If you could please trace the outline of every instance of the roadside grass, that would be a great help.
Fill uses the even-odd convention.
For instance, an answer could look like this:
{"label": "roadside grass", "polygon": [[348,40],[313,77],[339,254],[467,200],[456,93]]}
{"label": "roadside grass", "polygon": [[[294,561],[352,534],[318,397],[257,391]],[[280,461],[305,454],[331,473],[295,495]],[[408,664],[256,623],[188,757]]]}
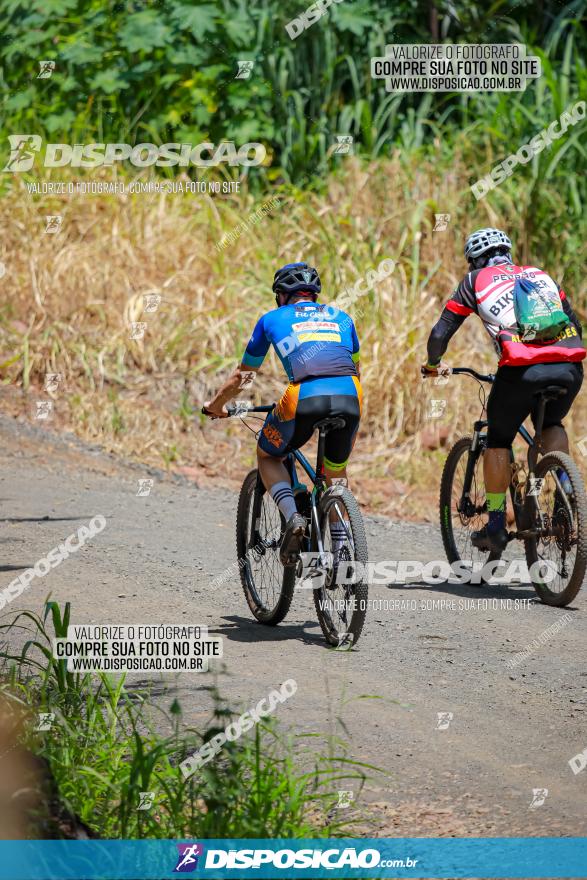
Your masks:
{"label": "roadside grass", "polygon": [[[62,608],[48,601],[42,617],[25,610],[0,627],[1,642],[24,631],[30,634],[19,655],[10,654],[5,645],[0,652],[2,683],[0,695],[28,717],[20,745],[42,760],[57,788],[60,805],[100,837],[118,839],[197,837],[210,838],[291,838],[347,835],[352,825],[336,811],[337,788],[361,790],[368,771],[377,769],[350,759],[344,740],[332,734],[318,747],[316,737],[283,734],[274,718],[264,718],[251,733],[225,745],[219,757],[205,765],[199,774],[185,781],[178,764],[225,727],[238,715],[221,697],[216,686],[206,687],[215,701],[211,721],[203,732],[184,726],[181,707],[175,700],[166,711],[155,704],[148,690],[130,687],[124,678],[67,672],[66,661],[52,657],[52,638],[66,635],[71,613],[69,602]],[[37,836],[45,836],[49,827],[48,804],[37,803]],[[54,720],[47,732],[34,731],[38,713],[53,713]],[[152,792],[154,797],[151,809],[139,809],[140,792]]]}
{"label": "roadside grass", "polygon": [[[587,314],[587,290],[582,263],[586,217],[558,191],[547,151],[477,204],[469,192],[474,145],[465,131],[450,146],[440,135],[435,152],[414,148],[371,163],[348,156],[318,193],[288,185],[274,188],[282,204],[262,222],[249,227],[228,247],[218,250],[215,245],[269,197],[254,198],[248,191],[218,199],[208,195],[30,196],[18,179],[0,203],[5,234],[0,249],[6,272],[0,283],[5,296],[0,311],[0,377],[5,411],[34,420],[37,400],[53,400],[51,419],[38,425],[68,430],[111,451],[206,480],[239,482],[252,457],[254,438],[236,421],[211,423],[199,414],[201,405],[237,363],[257,318],[273,306],[270,285],[276,265],[303,258],[320,268],[325,300],[332,300],[386,258],[397,260],[394,273],[351,306],[361,341],[365,408],[349,473],[362,505],[382,514],[429,518],[438,480],[438,452],[465,430],[480,411],[475,382],[455,379],[445,388],[422,382],[418,366],[424,361],[427,335],[447,297],[465,271],[461,244],[468,229],[495,224],[511,231],[517,260],[541,264],[563,284],[584,319]],[[471,319],[450,345],[449,361],[493,369],[495,357],[479,323]],[[284,386],[280,365],[272,355],[246,396],[258,403],[276,400]],[[586,406],[579,401],[569,422],[572,439],[579,439]],[[62,213],[63,227],[56,235],[43,235],[45,215]],[[144,296],[156,292],[163,298],[156,312],[145,312]],[[435,213],[451,214],[447,231],[434,233]],[[430,399],[447,400],[442,418],[431,418]],[[58,392],[44,390],[46,373],[61,374]],[[145,322],[145,337],[131,340],[131,324]],[[486,144],[487,169],[502,156]],[[549,203],[536,210],[537,192]],[[115,174],[110,170],[96,173],[93,180]]]}

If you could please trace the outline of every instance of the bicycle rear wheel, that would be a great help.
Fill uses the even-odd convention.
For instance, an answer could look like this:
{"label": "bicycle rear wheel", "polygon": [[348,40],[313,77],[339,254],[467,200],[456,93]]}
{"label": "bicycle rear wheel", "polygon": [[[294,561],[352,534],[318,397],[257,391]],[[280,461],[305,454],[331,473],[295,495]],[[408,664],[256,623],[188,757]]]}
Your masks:
{"label": "bicycle rear wheel", "polygon": [[[362,631],[366,615],[368,592],[368,585],[364,579],[364,567],[368,560],[368,550],[364,524],[358,503],[348,488],[339,486],[327,490],[320,502],[319,515],[321,538],[325,552],[332,554],[332,566],[326,571],[323,587],[314,591],[314,601],[319,622],[324,635],[329,644],[339,647],[356,645]],[[330,528],[331,512],[338,524],[343,525],[347,537],[334,554]],[[346,572],[348,562],[358,562],[356,583],[338,583],[336,579],[351,580],[351,572]]]}
{"label": "bicycle rear wheel", "polygon": [[[587,501],[584,484],[578,469],[570,457],[562,452],[550,452],[540,459],[535,470],[536,483],[535,490],[538,510],[534,509],[532,518],[538,528],[544,528],[553,533],[544,537],[525,539],[526,558],[534,588],[539,598],[546,604],[559,607],[566,606],[575,598],[582,586],[587,568]],[[561,473],[567,474],[571,489],[568,493],[561,484]],[[541,575],[532,567],[541,562],[546,570]],[[527,496],[526,505],[533,505],[534,498]]]}
{"label": "bicycle rear wheel", "polygon": [[255,468],[245,477],[238,500],[236,530],[237,551],[241,582],[248,605],[257,621],[266,625],[275,625],[281,622],[288,613],[294,593],[295,567],[284,568],[279,559],[279,547],[284,528],[283,518],[270,495],[266,493]]}
{"label": "bicycle rear wheel", "polygon": [[455,442],[448,454],[442,473],[439,502],[440,506],[440,524],[443,543],[448,560],[451,564],[461,560],[480,564],[499,560],[502,554],[498,551],[490,553],[478,550],[471,543],[472,532],[483,528],[487,520],[485,491],[482,470],[482,454],[478,456],[474,466],[468,498],[464,509],[459,510],[464,485],[469,453],[473,437],[466,436]]}

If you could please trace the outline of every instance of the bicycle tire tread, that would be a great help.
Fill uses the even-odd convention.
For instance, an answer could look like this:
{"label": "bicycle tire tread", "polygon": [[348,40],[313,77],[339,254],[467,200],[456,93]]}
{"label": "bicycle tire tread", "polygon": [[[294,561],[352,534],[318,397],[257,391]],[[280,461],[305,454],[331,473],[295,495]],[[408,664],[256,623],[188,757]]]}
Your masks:
{"label": "bicycle tire tread", "polygon": [[[363,518],[357,500],[347,487],[343,487],[342,492],[337,497],[341,499],[348,513],[354,544],[354,559],[366,565],[368,559],[368,547]],[[361,580],[355,587],[355,592],[354,596],[357,606],[352,616],[350,625],[347,631],[351,633],[353,637],[352,646],[355,646],[359,639],[365,623],[368,594],[368,584]],[[332,645],[337,644],[325,622],[319,603],[324,591],[320,590],[314,590],[314,602],[319,622],[323,633],[327,641]],[[319,518],[321,523],[328,510],[332,496],[326,493],[321,502],[321,508]]]}
{"label": "bicycle tire tread", "polygon": [[[541,473],[549,470],[553,460],[556,466],[562,467],[567,473],[575,492],[577,508],[578,535],[577,540],[577,556],[571,579],[566,588],[559,593],[555,593],[542,585],[538,585],[533,582],[537,594],[543,603],[556,607],[563,607],[569,604],[577,595],[582,587],[587,569],[587,498],[584,484],[580,471],[571,457],[563,452],[553,451],[545,454],[538,463],[535,470],[536,477],[540,479]],[[532,552],[532,546],[537,542],[530,540],[525,541],[526,560],[529,567],[536,561]]]}
{"label": "bicycle tire tread", "polygon": [[[284,569],[280,597],[275,607],[268,612],[263,612],[251,592],[247,581],[246,566],[240,565],[240,580],[248,606],[256,620],[263,625],[274,626],[283,621],[289,611],[293,598],[295,582],[295,571],[291,568]],[[246,558],[248,536],[246,532],[249,508],[257,481],[257,470],[255,469],[248,473],[243,482],[239,495],[237,507],[236,529],[237,560]]]}

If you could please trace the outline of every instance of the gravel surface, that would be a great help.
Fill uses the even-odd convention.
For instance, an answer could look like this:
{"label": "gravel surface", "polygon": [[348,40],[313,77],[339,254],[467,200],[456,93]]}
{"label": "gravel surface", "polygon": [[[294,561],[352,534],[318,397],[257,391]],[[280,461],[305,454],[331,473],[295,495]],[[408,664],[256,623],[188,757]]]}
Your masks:
{"label": "gravel surface", "polygon": [[[316,618],[311,593],[298,591],[287,619],[277,628],[262,627],[252,619],[237,578],[212,589],[211,580],[235,562],[236,495],[117,460],[70,437],[58,438],[41,428],[0,416],[2,439],[0,490],[2,501],[0,589],[97,513],[107,518],[107,528],[6,608],[3,616],[22,606],[39,612],[48,593],[59,602],[71,601],[75,623],[188,623],[205,625],[223,638],[224,656],[209,674],[183,673],[155,679],[159,702],[166,707],[178,696],[188,723],[202,724],[209,716],[210,702],[206,687],[215,675],[223,695],[239,707],[248,708],[289,677],[298,681],[297,694],[278,708],[279,720],[297,733],[332,733],[344,721],[351,757],[380,767],[349,811],[373,833],[403,836],[452,835],[586,835],[587,769],[574,776],[568,761],[587,747],[586,590],[582,591],[569,609],[549,608],[533,601],[530,585],[492,586],[377,584],[369,589],[373,601],[358,648],[349,652],[328,650]],[[368,518],[367,531],[371,560],[443,560],[444,554],[438,528],[427,525]],[[539,646],[513,670],[506,661],[537,639]],[[569,615],[559,632],[541,643],[540,634],[565,614]],[[549,789],[544,805],[530,809],[534,789]],[[149,478],[155,481],[148,497],[137,497],[138,481]],[[447,729],[438,729],[439,713],[453,713]]]}

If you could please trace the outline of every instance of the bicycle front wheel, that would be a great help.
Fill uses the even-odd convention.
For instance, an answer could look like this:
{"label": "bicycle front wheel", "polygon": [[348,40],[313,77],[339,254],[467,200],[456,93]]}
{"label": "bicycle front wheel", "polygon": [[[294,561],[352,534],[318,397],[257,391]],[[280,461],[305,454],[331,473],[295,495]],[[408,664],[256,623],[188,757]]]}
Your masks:
{"label": "bicycle front wheel", "polygon": [[[466,436],[455,442],[449,452],[442,472],[439,503],[440,507],[440,525],[442,538],[448,562],[452,564],[461,560],[476,564],[497,561],[502,554],[498,551],[490,553],[476,549],[471,542],[472,533],[482,529],[487,520],[487,510],[482,468],[482,454],[477,455],[471,473],[467,476],[472,437]],[[467,491],[463,505],[463,497],[466,480],[468,482]]]}
{"label": "bicycle front wheel", "polygon": [[284,528],[283,518],[270,495],[266,493],[256,470],[252,470],[244,480],[238,500],[236,531],[237,551],[241,582],[248,605],[257,621],[266,625],[275,625],[281,622],[288,613],[294,593],[295,577],[295,567],[284,568],[279,559],[279,548]]}
{"label": "bicycle front wheel", "polygon": [[535,470],[535,484],[531,490],[533,494],[526,497],[526,504],[533,507],[534,527],[547,533],[542,537],[525,539],[526,558],[533,585],[539,598],[546,604],[560,607],[568,605],[577,595],[582,586],[587,568],[587,502],[584,484],[578,469],[570,457],[562,452],[549,452],[539,461]]}
{"label": "bicycle front wheel", "polygon": [[[331,564],[325,573],[323,585],[314,591],[314,601],[319,622],[324,635],[329,644],[338,647],[351,647],[356,645],[362,631],[366,615],[368,592],[365,569],[368,559],[367,541],[364,524],[358,503],[347,487],[335,487],[327,490],[320,503],[319,516],[321,537],[325,553],[331,554]],[[339,536],[335,544],[331,534],[336,531]],[[331,530],[331,524],[337,528]]]}

